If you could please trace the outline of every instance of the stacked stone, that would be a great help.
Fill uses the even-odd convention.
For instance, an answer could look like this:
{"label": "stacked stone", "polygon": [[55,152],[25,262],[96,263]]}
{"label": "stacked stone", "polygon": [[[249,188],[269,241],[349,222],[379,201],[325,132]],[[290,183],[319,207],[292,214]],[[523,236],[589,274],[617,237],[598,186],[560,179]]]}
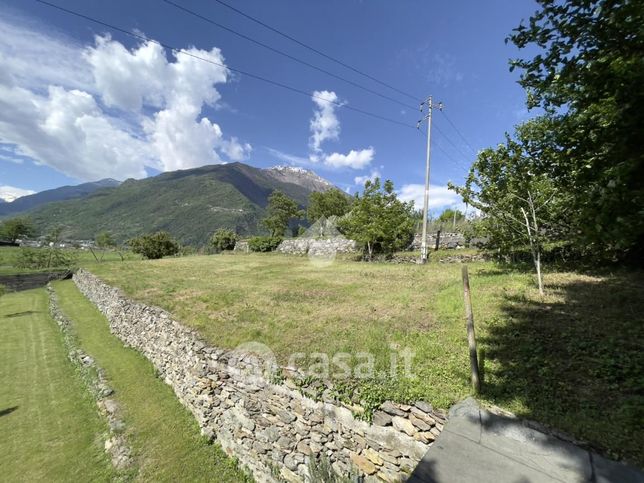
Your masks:
{"label": "stacked stone", "polygon": [[104,370],[96,364],[95,360],[80,349],[76,342],[70,320],[63,314],[58,305],[57,296],[50,285],[46,287],[49,295],[49,306],[50,314],[62,331],[69,358],[74,364],[78,366],[95,399],[100,413],[107,419],[109,434],[104,444],[105,450],[110,457],[113,466],[118,470],[124,470],[132,466],[133,462],[130,449],[124,434],[125,425],[121,417],[120,407],[116,401],[110,398],[114,391],[108,383]]}
{"label": "stacked stone", "polygon": [[247,253],[250,251],[249,242],[246,240],[240,240],[236,242],[233,250],[234,252]]}
{"label": "stacked stone", "polygon": [[253,355],[209,347],[199,339],[197,334],[175,321],[163,310],[133,302],[86,271],[81,270],[73,277],[79,288],[107,317],[111,329],[124,343],[141,351],[153,364],[165,382],[172,386],[178,398],[194,415],[204,434],[217,440],[228,454],[233,455],[250,470],[258,481],[303,481],[310,477],[310,465],[324,457],[338,475],[360,475],[367,481],[402,481],[415,467],[440,432],[446,416],[422,401],[411,406],[386,402],[374,413],[373,424],[354,418],[354,413],[364,411],[358,406],[345,406],[333,400],[329,391],[323,391],[320,401],[307,397],[307,387],[298,387],[290,378],[276,385],[265,374],[273,373],[274,366]]}
{"label": "stacked stone", "polygon": [[[446,248],[450,249],[463,248],[466,246],[466,241],[464,235],[460,233],[454,233],[444,232],[446,233],[441,233],[439,243],[439,248]],[[421,249],[422,239],[422,234],[416,234],[410,248],[417,250]],[[435,247],[436,241],[436,234],[427,234],[427,246],[432,249]]]}
{"label": "stacked stone", "polygon": [[307,238],[289,239],[285,240],[278,246],[277,251],[284,254],[295,255],[305,255],[325,257],[339,253],[353,253],[357,251],[357,245],[355,241],[347,239],[343,237],[336,237],[332,238],[319,239]]}

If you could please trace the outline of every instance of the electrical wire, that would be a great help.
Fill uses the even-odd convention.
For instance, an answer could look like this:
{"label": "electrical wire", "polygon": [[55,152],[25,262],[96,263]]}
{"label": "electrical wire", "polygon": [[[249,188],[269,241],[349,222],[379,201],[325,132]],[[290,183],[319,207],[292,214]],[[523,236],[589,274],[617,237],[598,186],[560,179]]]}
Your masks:
{"label": "electrical wire", "polygon": [[441,109],[441,113],[445,116],[445,118],[452,127],[460,137],[461,139],[470,150],[474,153],[476,153],[476,151],[467,140],[460,130],[457,127],[451,120],[447,114],[443,111]]}
{"label": "electrical wire", "polygon": [[330,76],[340,80],[365,91],[410,109],[417,109],[417,107],[400,101],[390,96],[381,93],[322,68],[287,53],[239,32],[233,29],[219,23],[212,19],[187,8],[170,0],[161,0],[166,3],[193,16],[246,40],[289,59]]}
{"label": "electrical wire", "polygon": [[338,64],[375,82],[409,98],[417,100],[422,96],[415,96],[397,88],[370,75],[364,72],[309,45],[279,30],[223,1],[221,0],[215,0],[216,2],[254,22],[287,39],[303,47],[316,53],[321,56]]}
{"label": "electrical wire", "polygon": [[416,129],[415,126],[368,111],[348,105],[338,101],[332,101],[326,98],[314,95],[309,92],[303,90],[262,76],[228,66],[194,54],[184,49],[174,47],[170,45],[129,31],[125,29],[94,18],[86,15],[43,0],[34,0],[39,3],[43,4],[66,13],[92,22],[122,33],[131,37],[147,42],[151,42],[161,46],[174,52],[178,52],[191,57],[226,69],[251,78],[303,95],[309,98],[316,98],[346,109],[374,118],[409,128]]}

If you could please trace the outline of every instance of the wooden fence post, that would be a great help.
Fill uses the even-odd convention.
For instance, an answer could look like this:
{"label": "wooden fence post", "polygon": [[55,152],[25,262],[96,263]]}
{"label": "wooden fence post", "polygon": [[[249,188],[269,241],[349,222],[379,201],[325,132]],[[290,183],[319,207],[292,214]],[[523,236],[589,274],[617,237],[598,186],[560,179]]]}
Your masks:
{"label": "wooden fence post", "polygon": [[474,327],[474,322],[472,309],[468,270],[467,265],[463,265],[462,269],[463,291],[464,293],[465,311],[467,323],[467,331],[471,370],[471,377],[472,385],[476,393],[480,393],[480,383],[477,350]]}

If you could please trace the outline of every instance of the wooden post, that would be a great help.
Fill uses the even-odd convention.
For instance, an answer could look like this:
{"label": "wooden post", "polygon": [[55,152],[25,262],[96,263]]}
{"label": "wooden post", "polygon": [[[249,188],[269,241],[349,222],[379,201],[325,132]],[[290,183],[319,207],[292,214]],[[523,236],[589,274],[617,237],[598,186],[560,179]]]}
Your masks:
{"label": "wooden post", "polygon": [[468,270],[467,265],[462,265],[462,271],[463,289],[464,293],[465,311],[467,323],[467,331],[471,370],[471,375],[472,385],[476,393],[480,393],[480,383],[477,350],[475,335],[473,314],[472,309]]}
{"label": "wooden post", "polygon": [[441,231],[440,228],[437,232],[436,236],[435,247],[435,251],[438,251],[440,246],[440,241]]}

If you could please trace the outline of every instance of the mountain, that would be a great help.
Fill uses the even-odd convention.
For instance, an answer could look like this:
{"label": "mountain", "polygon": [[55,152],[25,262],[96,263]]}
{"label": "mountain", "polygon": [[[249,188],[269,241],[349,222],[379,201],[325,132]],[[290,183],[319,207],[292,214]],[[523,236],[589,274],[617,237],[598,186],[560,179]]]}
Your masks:
{"label": "mountain", "polygon": [[265,212],[269,195],[275,190],[280,190],[304,207],[311,192],[329,189],[333,185],[312,172],[298,168],[279,168],[260,169],[240,163],[231,163],[163,173],[156,176],[139,180],[129,179],[117,186],[99,189],[80,198],[52,203],[32,209],[28,213],[39,232],[44,233],[57,226],[63,227],[63,237],[67,239],[93,239],[98,232],[106,230],[122,241],[141,234],[161,230],[168,231],[185,244],[200,245],[205,244],[213,231],[221,227],[233,229],[243,235],[253,234],[263,231],[260,222]]}
{"label": "mountain", "polygon": [[280,165],[266,170],[268,174],[269,174],[279,181],[296,184],[306,188],[312,191],[325,191],[334,187],[331,183],[310,170],[299,167],[284,166]]}
{"label": "mountain", "polygon": [[85,183],[74,186],[66,186],[20,197],[10,202],[0,203],[0,217],[32,210],[42,205],[57,201],[61,201],[84,197],[100,189],[119,186],[120,182],[113,179],[104,179],[99,181]]}

